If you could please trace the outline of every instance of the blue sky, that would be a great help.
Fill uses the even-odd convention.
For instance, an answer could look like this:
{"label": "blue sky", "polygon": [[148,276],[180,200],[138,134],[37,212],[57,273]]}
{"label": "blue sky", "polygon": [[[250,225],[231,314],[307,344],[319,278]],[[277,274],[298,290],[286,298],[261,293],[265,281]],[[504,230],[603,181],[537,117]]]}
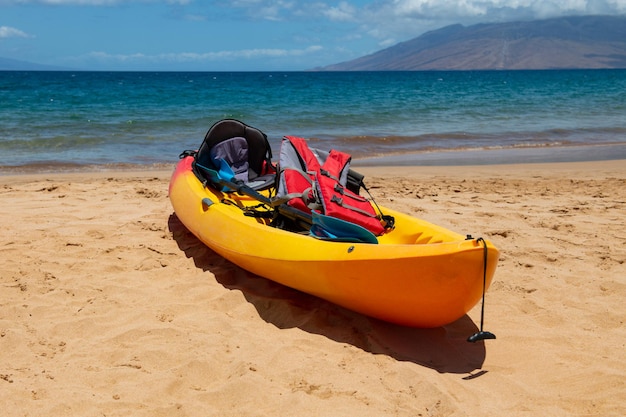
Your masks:
{"label": "blue sky", "polygon": [[470,24],[586,14],[626,14],[626,0],[345,0],[341,1],[313,0],[24,0],[0,0],[0,57],[74,69],[109,70],[166,70],[243,71],[304,70],[354,59],[418,36],[427,31],[455,23]]}

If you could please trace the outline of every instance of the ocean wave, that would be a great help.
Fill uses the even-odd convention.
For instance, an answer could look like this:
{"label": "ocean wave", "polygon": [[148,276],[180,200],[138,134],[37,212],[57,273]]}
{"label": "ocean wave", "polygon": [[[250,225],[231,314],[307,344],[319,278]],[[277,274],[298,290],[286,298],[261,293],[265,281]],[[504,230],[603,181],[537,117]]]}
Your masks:
{"label": "ocean wave", "polygon": [[127,73],[65,72],[0,73],[0,167],[16,167],[43,164],[68,164],[87,165],[172,163],[182,150],[198,148],[210,125],[223,118],[237,118],[265,132],[277,156],[283,134],[307,137],[314,148],[342,150],[358,158],[416,152],[529,148],[620,143],[626,141],[625,108],[626,70],[568,72],[568,82],[562,81],[558,72],[505,72],[299,73]]}

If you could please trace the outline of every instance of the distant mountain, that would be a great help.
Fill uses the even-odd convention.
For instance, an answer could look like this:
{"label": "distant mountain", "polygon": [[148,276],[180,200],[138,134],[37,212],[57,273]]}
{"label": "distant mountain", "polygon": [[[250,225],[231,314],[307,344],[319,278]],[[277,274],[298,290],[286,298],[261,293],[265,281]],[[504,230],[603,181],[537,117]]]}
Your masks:
{"label": "distant mountain", "polygon": [[315,69],[323,71],[376,71],[409,70],[464,70],[577,69],[626,68],[626,16],[579,16],[541,20],[486,24],[479,24],[467,27],[458,24],[431,31],[413,39],[357,59]]}
{"label": "distant mountain", "polygon": [[0,71],[33,71],[56,70],[62,70],[62,68],[22,61],[6,58],[0,57]]}

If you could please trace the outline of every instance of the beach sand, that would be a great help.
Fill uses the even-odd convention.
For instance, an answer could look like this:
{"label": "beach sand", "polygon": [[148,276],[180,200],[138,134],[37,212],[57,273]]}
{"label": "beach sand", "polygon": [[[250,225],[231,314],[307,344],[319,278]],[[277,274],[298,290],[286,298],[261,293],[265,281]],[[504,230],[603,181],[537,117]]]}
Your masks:
{"label": "beach sand", "polygon": [[485,329],[496,334],[498,339],[472,344],[465,341],[480,325],[480,304],[462,319],[443,328],[425,330],[401,327],[374,320],[244,272],[203,246],[175,217],[166,192],[171,171],[47,174],[0,177],[0,403],[6,416],[425,416],[626,416],[626,161],[597,162],[449,167],[366,167],[360,169],[378,202],[463,233],[490,239],[503,252],[494,281],[486,296]]}

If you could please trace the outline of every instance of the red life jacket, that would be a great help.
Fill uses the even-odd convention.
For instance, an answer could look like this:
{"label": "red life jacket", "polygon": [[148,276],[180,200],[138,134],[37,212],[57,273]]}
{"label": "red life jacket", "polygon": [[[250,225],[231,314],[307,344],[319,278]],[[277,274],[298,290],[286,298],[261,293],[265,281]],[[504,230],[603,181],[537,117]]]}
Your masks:
{"label": "red life jacket", "polygon": [[[287,204],[302,211],[310,212],[316,210],[328,216],[335,217],[362,226],[376,235],[382,235],[385,230],[378,215],[369,200],[349,190],[345,187],[351,159],[350,155],[333,149],[326,155],[320,155],[321,152],[312,150],[302,138],[291,136],[286,136],[281,147],[281,159],[279,163],[281,172],[279,188],[283,194],[295,197],[289,199]],[[293,147],[285,150],[282,147],[290,145]],[[296,153],[294,157],[292,150]]]}

